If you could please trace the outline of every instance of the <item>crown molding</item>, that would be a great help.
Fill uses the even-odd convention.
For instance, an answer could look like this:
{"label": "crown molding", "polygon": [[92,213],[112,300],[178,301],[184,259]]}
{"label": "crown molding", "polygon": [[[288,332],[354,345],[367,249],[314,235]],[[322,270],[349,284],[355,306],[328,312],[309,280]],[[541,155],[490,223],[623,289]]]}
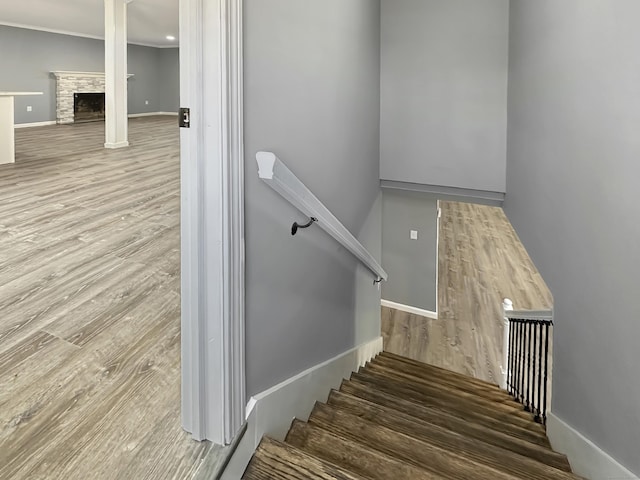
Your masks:
{"label": "crown molding", "polygon": [[[99,36],[77,32],[58,29],[54,29],[36,26],[35,25],[23,24],[11,22],[0,21],[0,26],[4,26],[37,31],[56,34],[90,39],[104,41],[104,36]],[[179,48],[179,45],[154,44],[137,42],[133,41],[128,41],[128,44],[133,45],[160,49],[175,48]]]}

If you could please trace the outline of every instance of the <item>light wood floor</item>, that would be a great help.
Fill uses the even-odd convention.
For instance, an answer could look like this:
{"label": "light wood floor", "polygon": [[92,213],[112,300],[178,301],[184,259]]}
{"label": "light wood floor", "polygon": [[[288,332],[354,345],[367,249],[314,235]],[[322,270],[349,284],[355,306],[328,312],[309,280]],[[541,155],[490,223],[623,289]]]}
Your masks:
{"label": "light wood floor", "polygon": [[0,479],[190,479],[200,464],[218,452],[211,444],[193,442],[180,426],[179,146],[175,117],[131,120],[130,125],[131,148],[112,151],[103,149],[103,122],[16,130],[17,163],[0,167]]}
{"label": "light wood floor", "polygon": [[552,308],[552,296],[501,208],[454,202],[441,202],[440,242],[438,256],[438,321],[382,307],[382,330],[386,350],[418,360],[496,383],[499,381],[502,350],[502,299],[506,297],[513,300],[515,308],[520,310]]}

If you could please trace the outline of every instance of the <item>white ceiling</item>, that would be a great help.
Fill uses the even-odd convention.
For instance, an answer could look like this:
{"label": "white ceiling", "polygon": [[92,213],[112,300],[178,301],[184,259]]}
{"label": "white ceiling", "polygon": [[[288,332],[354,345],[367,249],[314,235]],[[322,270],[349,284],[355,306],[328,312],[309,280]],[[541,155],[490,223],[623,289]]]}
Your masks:
{"label": "white ceiling", "polygon": [[[96,38],[104,38],[104,0],[22,0],[16,1],[0,0],[0,24],[29,27],[62,33],[67,33]],[[162,47],[177,46],[179,42],[166,40],[167,35],[178,37],[178,20],[179,0],[134,0],[128,7],[128,25],[129,43]]]}

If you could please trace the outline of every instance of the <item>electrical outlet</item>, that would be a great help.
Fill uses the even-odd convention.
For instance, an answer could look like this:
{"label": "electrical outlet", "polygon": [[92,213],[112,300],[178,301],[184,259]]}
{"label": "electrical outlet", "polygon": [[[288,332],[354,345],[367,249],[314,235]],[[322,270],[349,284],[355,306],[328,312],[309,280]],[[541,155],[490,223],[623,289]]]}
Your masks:
{"label": "electrical outlet", "polygon": [[418,238],[418,231],[416,230],[411,230],[410,233],[410,239],[413,240],[417,240]]}
{"label": "electrical outlet", "polygon": [[145,105],[149,105],[149,101],[147,100],[145,100]]}
{"label": "electrical outlet", "polygon": [[27,112],[32,112],[32,106],[27,106]]}

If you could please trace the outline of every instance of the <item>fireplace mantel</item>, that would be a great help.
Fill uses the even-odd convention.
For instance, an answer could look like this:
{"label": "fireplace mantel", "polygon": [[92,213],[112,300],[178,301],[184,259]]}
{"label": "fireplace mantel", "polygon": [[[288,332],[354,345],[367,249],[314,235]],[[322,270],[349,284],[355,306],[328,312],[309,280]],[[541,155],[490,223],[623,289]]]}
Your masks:
{"label": "fireplace mantel", "polygon": [[[51,73],[55,75],[57,79],[58,78],[69,76],[95,77],[100,78],[105,78],[105,72],[93,72],[71,71],[52,71]],[[134,74],[128,74],[127,77],[129,78],[134,76]]]}

